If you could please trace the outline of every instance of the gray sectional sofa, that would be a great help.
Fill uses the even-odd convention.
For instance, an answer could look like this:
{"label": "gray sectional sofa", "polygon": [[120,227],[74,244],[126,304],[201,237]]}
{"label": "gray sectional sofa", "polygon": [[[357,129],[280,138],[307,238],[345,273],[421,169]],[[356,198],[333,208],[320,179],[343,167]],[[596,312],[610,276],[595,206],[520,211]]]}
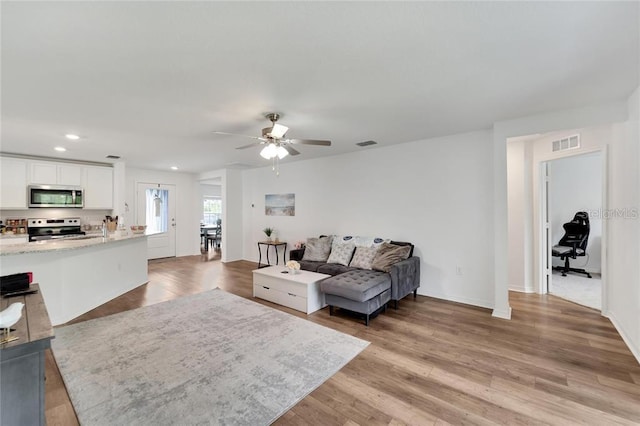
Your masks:
{"label": "gray sectional sofa", "polygon": [[[396,309],[400,300],[412,293],[416,296],[420,283],[420,258],[413,255],[414,244],[406,242],[398,242],[377,238],[342,236],[323,236],[308,239],[306,248],[291,251],[290,259],[299,261],[302,270],[306,270],[331,275],[331,277],[321,281],[320,286],[332,316],[335,307],[363,314],[367,326],[371,316],[385,309],[389,301],[393,302]],[[326,252],[320,253],[317,249],[316,243],[324,238],[329,240],[330,250],[328,257]],[[349,244],[353,244],[353,252],[349,253]],[[371,264],[369,264],[367,257],[371,258]]]}

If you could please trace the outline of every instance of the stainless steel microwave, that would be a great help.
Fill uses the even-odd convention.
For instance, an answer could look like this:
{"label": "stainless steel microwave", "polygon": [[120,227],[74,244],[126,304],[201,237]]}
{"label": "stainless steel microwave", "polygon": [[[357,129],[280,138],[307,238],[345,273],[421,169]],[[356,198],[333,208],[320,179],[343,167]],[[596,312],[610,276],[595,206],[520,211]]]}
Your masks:
{"label": "stainless steel microwave", "polygon": [[50,185],[32,185],[28,187],[29,208],[34,208],[80,208],[84,207],[83,190],[81,187],[72,186]]}

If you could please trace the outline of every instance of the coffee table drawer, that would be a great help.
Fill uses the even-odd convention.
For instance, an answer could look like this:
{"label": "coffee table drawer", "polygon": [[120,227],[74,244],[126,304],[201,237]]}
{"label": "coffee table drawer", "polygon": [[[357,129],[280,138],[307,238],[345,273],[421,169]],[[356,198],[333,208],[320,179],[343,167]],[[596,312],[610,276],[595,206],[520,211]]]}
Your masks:
{"label": "coffee table drawer", "polygon": [[286,281],[286,274],[283,274],[283,278],[278,278],[267,276],[254,276],[254,284],[257,284],[269,287],[285,293],[291,293],[295,295],[307,298],[307,285],[293,282],[289,281]]}
{"label": "coffee table drawer", "polygon": [[256,283],[254,286],[254,296],[300,311],[307,313],[307,298],[293,293],[281,291],[281,290]]}
{"label": "coffee table drawer", "polygon": [[309,314],[323,308],[326,304],[324,294],[320,291],[319,284],[322,280],[330,277],[330,275],[317,273],[308,271],[301,271],[297,274],[281,273],[287,269],[282,266],[270,266],[272,267],[261,268],[253,271],[254,297],[262,298]]}

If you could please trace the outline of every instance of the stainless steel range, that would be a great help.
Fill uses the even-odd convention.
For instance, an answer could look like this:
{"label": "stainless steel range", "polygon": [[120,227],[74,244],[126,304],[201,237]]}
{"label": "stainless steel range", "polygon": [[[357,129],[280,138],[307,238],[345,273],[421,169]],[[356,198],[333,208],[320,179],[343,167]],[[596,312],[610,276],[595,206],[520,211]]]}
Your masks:
{"label": "stainless steel range", "polygon": [[28,226],[29,242],[36,241],[70,238],[85,235],[85,232],[81,231],[81,222],[80,218],[50,219],[42,219],[34,218],[28,220],[27,224]]}

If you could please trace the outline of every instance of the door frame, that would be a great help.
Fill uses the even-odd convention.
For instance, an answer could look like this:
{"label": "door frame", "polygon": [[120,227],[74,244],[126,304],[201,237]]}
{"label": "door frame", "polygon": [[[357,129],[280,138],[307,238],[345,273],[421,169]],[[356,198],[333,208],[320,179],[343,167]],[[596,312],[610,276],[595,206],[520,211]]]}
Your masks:
{"label": "door frame", "polygon": [[[537,241],[535,250],[538,254],[535,259],[536,265],[534,269],[537,273],[537,286],[539,294],[548,294],[548,284],[545,266],[545,259],[551,257],[551,243],[545,246],[546,237],[545,210],[548,206],[546,201],[548,188],[546,184],[547,174],[542,172],[550,161],[586,154],[598,152],[601,154],[601,180],[602,184],[601,193],[601,208],[603,212],[608,211],[608,143],[599,147],[583,149],[565,154],[545,157],[540,159],[537,165],[538,175],[538,190],[536,194],[538,204]],[[608,278],[608,221],[603,218],[602,223],[601,250],[601,281],[602,285],[601,294],[601,314],[606,316],[608,312],[607,282]],[[549,221],[548,226],[552,226]]]}
{"label": "door frame", "polygon": [[[138,221],[139,216],[140,198],[140,185],[145,185],[159,189],[165,189],[170,190],[170,195],[172,195],[174,199],[169,202],[174,202],[174,216],[169,218],[168,229],[169,238],[173,240],[172,244],[173,246],[172,255],[165,257],[176,257],[177,253],[177,223],[176,219],[177,211],[177,207],[175,198],[176,196],[176,185],[163,183],[143,181],[135,181],[134,216],[135,220]],[[147,240],[154,237],[152,236],[148,236]]]}

